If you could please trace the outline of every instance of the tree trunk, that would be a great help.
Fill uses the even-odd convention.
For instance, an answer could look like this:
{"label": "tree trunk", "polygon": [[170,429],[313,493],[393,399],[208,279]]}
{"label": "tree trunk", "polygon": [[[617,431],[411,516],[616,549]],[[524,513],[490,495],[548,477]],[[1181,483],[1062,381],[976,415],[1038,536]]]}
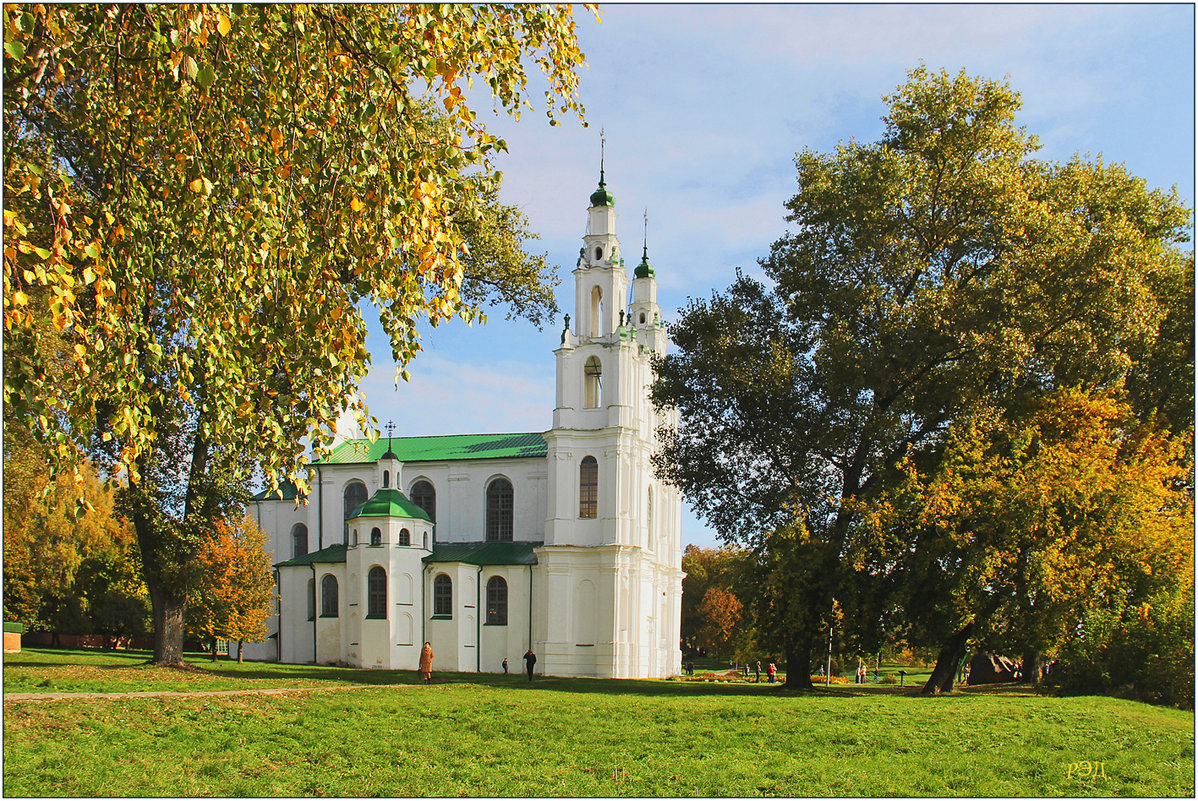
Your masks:
{"label": "tree trunk", "polygon": [[238,665],[243,664],[243,652],[242,645],[243,647],[243,642],[239,640],[237,644],[237,661]]}
{"label": "tree trunk", "polygon": [[212,663],[217,661],[217,638],[214,636],[210,637],[211,659]]}
{"label": "tree trunk", "polygon": [[938,655],[937,661],[932,673],[922,691],[922,695],[935,695],[953,691],[957,668],[965,654],[969,638],[973,630],[973,624],[968,624],[951,637],[941,649]]}
{"label": "tree trunk", "polygon": [[1022,661],[1022,679],[1037,685],[1041,683],[1043,672],[1043,661],[1042,654],[1038,651],[1033,651],[1024,655]]}
{"label": "tree trunk", "polygon": [[[154,581],[152,586],[148,587],[152,605],[154,626],[154,636],[153,663],[160,665],[183,665],[183,655],[185,601],[176,597],[159,585],[159,581]],[[147,584],[151,583],[147,574]]]}
{"label": "tree trunk", "polygon": [[810,674],[810,641],[807,637],[800,642],[789,645],[785,648],[786,668],[786,680],[784,686],[789,689],[814,690]]}

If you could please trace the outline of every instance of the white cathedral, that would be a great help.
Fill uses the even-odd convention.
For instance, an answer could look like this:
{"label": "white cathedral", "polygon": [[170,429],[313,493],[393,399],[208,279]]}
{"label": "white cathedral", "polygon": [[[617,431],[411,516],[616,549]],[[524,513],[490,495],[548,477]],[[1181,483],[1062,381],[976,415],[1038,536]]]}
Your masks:
{"label": "white cathedral", "polygon": [[423,642],[432,642],[435,671],[500,672],[506,658],[513,674],[523,670],[522,654],[531,649],[537,657],[536,672],[548,675],[629,678],[663,677],[680,673],[681,499],[676,489],[655,479],[650,462],[659,425],[676,426],[677,413],[657,414],[648,398],[652,354],[664,354],[668,344],[658,308],[655,274],[645,252],[629,286],[616,231],[616,212],[601,171],[598,189],[591,195],[587,231],[577,264],[575,329],[568,316],[556,355],[556,400],[551,429],[543,433],[483,434],[346,440],[315,466],[318,475],[306,504],[297,503],[294,488],[256,495],[251,509],[275,554],[280,604],[267,642],[246,645],[246,657],[294,663],[341,664],[370,668],[415,669]]}

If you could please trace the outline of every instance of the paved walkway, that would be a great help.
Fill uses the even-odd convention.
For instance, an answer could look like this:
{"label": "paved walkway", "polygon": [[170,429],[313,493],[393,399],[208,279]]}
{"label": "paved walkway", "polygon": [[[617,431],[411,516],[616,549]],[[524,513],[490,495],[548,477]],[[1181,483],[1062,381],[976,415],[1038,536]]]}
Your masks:
{"label": "paved walkway", "polygon": [[8,692],[3,694],[3,702],[41,702],[63,700],[136,698],[155,697],[193,697],[255,695],[278,695],[297,692],[330,691],[376,688],[382,686],[407,686],[405,685],[339,685],[333,686],[299,687],[229,690],[109,692],[105,693],[85,692],[73,692],[23,693]]}

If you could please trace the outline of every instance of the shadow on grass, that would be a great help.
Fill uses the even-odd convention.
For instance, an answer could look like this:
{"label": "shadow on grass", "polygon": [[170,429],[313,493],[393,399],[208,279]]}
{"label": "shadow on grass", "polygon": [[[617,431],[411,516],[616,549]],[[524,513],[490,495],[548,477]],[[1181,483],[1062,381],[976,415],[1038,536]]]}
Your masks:
{"label": "shadow on grass", "polygon": [[[237,662],[226,658],[213,662],[207,654],[188,654],[184,667],[154,666],[149,651],[97,651],[70,649],[29,649],[30,660],[14,654],[4,660],[6,665],[33,668],[59,668],[82,667],[107,671],[133,668],[151,671],[157,669],[221,681],[243,681],[251,690],[255,683],[274,686],[293,682],[298,685],[419,686],[423,681],[414,669],[383,670],[333,666],[295,665],[266,662]],[[530,683],[523,673],[437,673],[435,664],[433,686],[468,685],[519,690],[551,690],[563,692],[634,696],[700,697],[704,696],[800,698],[832,697],[841,698],[888,696],[920,697],[923,682],[909,682],[902,686],[895,684],[834,684],[829,687],[818,685],[812,689],[787,688],[782,683],[705,681],[692,679],[650,680],[536,676]],[[1045,695],[1047,691],[1030,685],[1002,684],[960,688],[946,698],[974,695]]]}

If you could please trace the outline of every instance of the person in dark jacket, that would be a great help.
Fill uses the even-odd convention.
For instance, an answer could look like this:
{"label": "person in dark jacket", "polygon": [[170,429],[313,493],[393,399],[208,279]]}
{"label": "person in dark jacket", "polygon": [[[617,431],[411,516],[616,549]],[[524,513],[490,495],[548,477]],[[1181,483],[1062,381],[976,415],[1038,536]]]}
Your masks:
{"label": "person in dark jacket", "polygon": [[533,680],[534,667],[537,659],[534,653],[529,649],[524,655],[523,657],[526,663],[526,668],[529,682]]}
{"label": "person in dark jacket", "polygon": [[508,674],[508,660],[505,656],[502,663],[502,669],[504,674]]}

